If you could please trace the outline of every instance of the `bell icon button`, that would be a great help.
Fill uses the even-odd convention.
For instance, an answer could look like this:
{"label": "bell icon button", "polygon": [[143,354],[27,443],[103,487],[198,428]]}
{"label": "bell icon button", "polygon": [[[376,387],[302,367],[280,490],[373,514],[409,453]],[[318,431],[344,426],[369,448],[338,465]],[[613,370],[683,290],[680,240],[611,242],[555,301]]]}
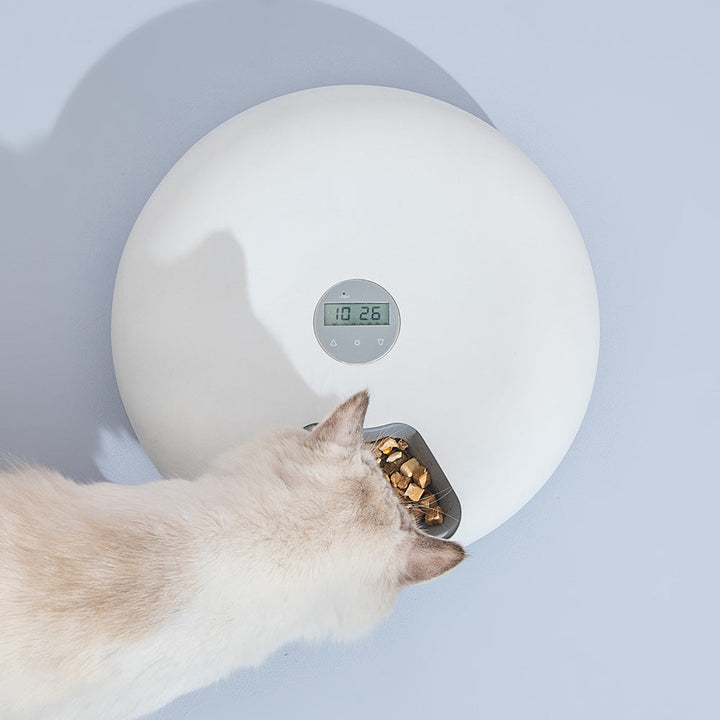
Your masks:
{"label": "bell icon button", "polygon": [[378,345],[382,346],[384,343],[384,338],[377,338]]}

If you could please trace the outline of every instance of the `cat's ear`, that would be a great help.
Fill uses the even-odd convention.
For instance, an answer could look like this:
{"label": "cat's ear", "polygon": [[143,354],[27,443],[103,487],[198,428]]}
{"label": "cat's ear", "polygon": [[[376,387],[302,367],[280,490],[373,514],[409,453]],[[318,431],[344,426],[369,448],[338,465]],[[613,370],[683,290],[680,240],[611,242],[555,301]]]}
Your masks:
{"label": "cat's ear", "polygon": [[460,563],[467,556],[461,545],[455,542],[434,537],[413,529],[413,540],[409,548],[408,561],[403,576],[404,584],[413,584],[428,581],[450,570]]}
{"label": "cat's ear", "polygon": [[328,441],[349,447],[357,447],[362,443],[364,421],[369,402],[369,395],[367,391],[361,391],[352,396],[335,409],[325,420],[315,427],[312,433],[314,438],[320,441]]}

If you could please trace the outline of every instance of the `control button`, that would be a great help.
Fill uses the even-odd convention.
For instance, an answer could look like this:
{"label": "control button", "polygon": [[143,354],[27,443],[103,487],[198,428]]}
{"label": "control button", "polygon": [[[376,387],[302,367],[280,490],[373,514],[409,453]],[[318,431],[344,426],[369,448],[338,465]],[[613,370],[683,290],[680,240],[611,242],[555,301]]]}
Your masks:
{"label": "control button", "polygon": [[335,339],[331,339],[330,344],[331,347],[336,347],[337,345],[337,343]]}
{"label": "control button", "polygon": [[377,338],[377,341],[380,346],[382,346],[384,343],[384,338]]}
{"label": "control button", "polygon": [[361,344],[359,339],[355,339],[357,340],[354,340],[354,344],[355,346],[359,346]]}

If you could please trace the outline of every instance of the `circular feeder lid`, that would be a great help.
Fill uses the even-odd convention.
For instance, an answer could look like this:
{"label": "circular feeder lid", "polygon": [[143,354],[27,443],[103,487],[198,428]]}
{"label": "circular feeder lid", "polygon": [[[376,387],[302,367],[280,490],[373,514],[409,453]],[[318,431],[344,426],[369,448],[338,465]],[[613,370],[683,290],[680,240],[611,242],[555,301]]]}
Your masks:
{"label": "circular feeder lid", "polygon": [[[163,475],[197,475],[219,451],[277,424],[303,426],[321,419],[343,398],[366,386],[372,394],[366,425],[404,422],[418,429],[462,504],[462,519],[454,538],[466,544],[488,533],[521,508],[553,473],[575,436],[588,403],[596,371],[599,333],[596,289],[584,243],[565,204],[537,167],[489,124],[447,103],[417,93],[376,86],[321,87],[279,97],[239,114],[205,136],[178,161],[152,195],[131,232],[118,271],[112,313],[113,358],[121,397],[140,442]],[[388,352],[365,353],[366,344],[385,342],[393,342]],[[381,288],[373,298],[352,288]],[[332,342],[348,345],[341,353]]]}

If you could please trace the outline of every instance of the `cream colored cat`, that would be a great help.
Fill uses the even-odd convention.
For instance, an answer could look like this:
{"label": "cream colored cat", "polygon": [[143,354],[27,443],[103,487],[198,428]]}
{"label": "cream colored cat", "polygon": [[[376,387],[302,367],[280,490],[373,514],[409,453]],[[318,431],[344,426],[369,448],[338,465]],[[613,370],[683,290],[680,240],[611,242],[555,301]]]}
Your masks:
{"label": "cream colored cat", "polygon": [[31,466],[0,476],[0,719],[5,720],[130,720],[160,707],[176,697],[222,678],[238,666],[257,665],[284,643],[299,639],[356,638],[388,615],[402,586],[428,580],[456,566],[465,556],[459,544],[422,535],[383,478],[361,436],[369,396],[363,392],[351,397],[311,432],[297,429],[276,430],[222,456],[210,472],[195,480],[169,479],[132,487],[105,483],[79,485],[49,470]]}

